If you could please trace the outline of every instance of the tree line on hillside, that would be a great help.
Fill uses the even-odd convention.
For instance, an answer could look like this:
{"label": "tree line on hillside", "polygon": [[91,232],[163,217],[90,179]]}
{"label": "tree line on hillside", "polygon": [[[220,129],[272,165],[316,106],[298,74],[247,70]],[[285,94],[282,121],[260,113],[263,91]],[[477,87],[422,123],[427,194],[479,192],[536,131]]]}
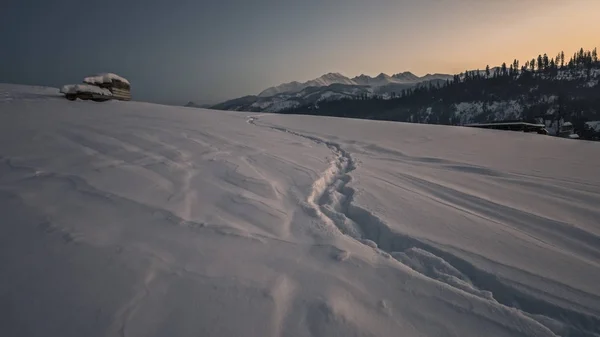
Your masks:
{"label": "tree line on hillside", "polygon": [[[596,47],[590,51],[582,48],[567,60],[563,51],[550,59],[546,53],[523,63],[516,59],[510,64],[505,63],[493,69],[488,66],[483,70],[468,71],[454,76],[452,80],[432,82],[393,93],[387,97],[380,95],[363,95],[332,101],[323,101],[286,110],[281,113],[294,113],[423,123],[457,125],[466,123],[489,122],[497,121],[498,115],[502,116],[494,102],[512,102],[520,107],[520,112],[511,118],[526,121],[539,121],[540,119],[557,123],[569,121],[583,132],[587,120],[600,120],[600,64]],[[465,102],[481,102],[481,112],[466,119],[457,114],[456,105]]]}

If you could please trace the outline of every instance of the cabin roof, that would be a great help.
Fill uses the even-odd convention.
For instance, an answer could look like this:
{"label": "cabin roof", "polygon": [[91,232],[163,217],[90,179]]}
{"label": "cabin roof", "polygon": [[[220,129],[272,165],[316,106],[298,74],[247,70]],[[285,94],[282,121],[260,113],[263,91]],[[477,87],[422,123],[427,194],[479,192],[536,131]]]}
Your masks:
{"label": "cabin roof", "polygon": [[120,76],[113,73],[102,73],[97,75],[84,78],[84,82],[90,84],[96,84],[111,83],[113,80],[125,83],[129,85],[130,85],[130,82],[126,79]]}

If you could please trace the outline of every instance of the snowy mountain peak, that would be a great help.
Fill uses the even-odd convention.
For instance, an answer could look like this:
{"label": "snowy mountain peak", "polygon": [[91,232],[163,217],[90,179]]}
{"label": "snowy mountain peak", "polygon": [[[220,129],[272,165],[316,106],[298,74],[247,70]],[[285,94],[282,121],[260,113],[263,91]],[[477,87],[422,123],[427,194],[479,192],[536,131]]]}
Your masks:
{"label": "snowy mountain peak", "polygon": [[288,83],[284,83],[278,86],[268,88],[261,92],[258,96],[263,97],[267,97],[276,95],[280,93],[287,92],[295,92],[299,91],[303,89],[302,83],[295,81],[293,81]]}
{"label": "snowy mountain peak", "polygon": [[359,85],[369,85],[372,80],[372,79],[370,76],[363,74],[360,75],[353,78],[351,79]]}
{"label": "snowy mountain peak", "polygon": [[339,73],[328,73],[318,78],[305,83],[307,87],[310,86],[328,86],[332,84],[341,84],[356,85],[356,83],[347,77]]}
{"label": "snowy mountain peak", "polygon": [[339,73],[335,72],[331,72],[319,77],[322,79],[345,79],[348,78]]}
{"label": "snowy mountain peak", "polygon": [[268,88],[260,93],[258,97],[272,97],[284,93],[292,94],[297,93],[309,87],[327,87],[334,84],[338,84],[360,86],[370,86],[374,88],[378,88],[390,85],[405,85],[409,84],[414,85],[421,82],[435,80],[445,80],[453,77],[452,75],[436,74],[429,74],[423,77],[419,77],[409,71],[399,73],[391,76],[383,72],[374,77],[362,74],[353,78],[349,78],[337,72],[333,72],[327,73],[319,77],[302,83],[295,81]]}
{"label": "snowy mountain peak", "polygon": [[437,73],[433,73],[435,74],[427,74],[424,76],[420,78],[423,80],[447,80],[452,79],[453,75]]}
{"label": "snowy mountain peak", "polygon": [[393,78],[397,80],[405,81],[409,82],[418,81],[421,79],[419,77],[408,71],[405,72],[392,75],[392,79]]}
{"label": "snowy mountain peak", "polygon": [[339,73],[330,72],[330,73],[325,74],[318,78],[302,83],[295,81],[278,85],[280,86],[271,87],[261,92],[258,96],[261,97],[269,97],[274,96],[281,93],[294,93],[299,92],[308,87],[324,87],[335,84],[357,85],[357,83],[345,76]]}
{"label": "snowy mountain peak", "polygon": [[374,87],[385,85],[393,82],[393,79],[388,75],[384,73],[381,73],[375,77],[373,77],[366,75],[362,74],[353,78],[352,80],[358,84],[361,85],[376,86]]}

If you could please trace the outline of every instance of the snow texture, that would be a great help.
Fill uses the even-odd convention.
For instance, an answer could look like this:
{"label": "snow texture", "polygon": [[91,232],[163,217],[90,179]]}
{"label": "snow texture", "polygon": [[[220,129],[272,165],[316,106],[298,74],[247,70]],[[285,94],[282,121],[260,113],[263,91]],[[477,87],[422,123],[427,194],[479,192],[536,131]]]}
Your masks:
{"label": "snow texture", "polygon": [[272,103],[269,108],[269,111],[275,112],[279,112],[286,109],[293,108],[299,106],[299,102],[295,101],[278,101]]}
{"label": "snow texture", "polygon": [[508,101],[501,101],[483,102],[479,101],[473,102],[462,102],[454,105],[455,117],[458,117],[461,125],[472,123],[476,116],[480,115],[486,111],[490,111],[494,113],[488,116],[489,121],[498,121],[516,119],[521,115],[523,108],[519,102],[514,100]]}
{"label": "snow texture", "polygon": [[97,87],[99,86],[84,84],[72,84],[70,85],[66,85],[61,88],[60,92],[66,94],[89,93],[102,95],[107,96],[112,96],[112,93],[108,89]]}
{"label": "snow texture", "polygon": [[257,114],[165,106],[136,102],[66,102],[55,89],[0,84],[0,276],[0,327],[2,336],[557,336],[600,336],[600,162],[600,144],[530,134],[468,128],[286,115]]}
{"label": "snow texture", "polygon": [[584,68],[577,68],[573,69],[567,69],[559,70],[556,79],[559,80],[567,80],[571,81],[575,80],[584,79],[588,77],[588,75],[592,78],[600,77],[600,68],[591,68],[588,73],[588,70]]}
{"label": "snow texture", "polygon": [[113,81],[114,80],[122,82],[128,84],[130,84],[128,80],[120,76],[113,73],[103,73],[95,76],[86,77],[84,80],[85,83],[92,84],[96,84],[109,83]]}

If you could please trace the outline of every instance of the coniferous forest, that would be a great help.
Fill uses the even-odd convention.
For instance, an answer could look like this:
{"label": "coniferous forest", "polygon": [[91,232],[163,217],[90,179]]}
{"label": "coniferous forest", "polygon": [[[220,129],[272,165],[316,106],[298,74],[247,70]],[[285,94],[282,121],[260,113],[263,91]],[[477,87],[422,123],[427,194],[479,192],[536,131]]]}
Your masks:
{"label": "coniferous forest", "polygon": [[286,110],[281,113],[307,114],[433,124],[460,125],[475,123],[513,120],[541,123],[556,127],[562,123],[571,122],[579,135],[585,139],[598,139],[600,133],[589,126],[587,122],[600,120],[600,64],[596,48],[590,51],[582,49],[567,57],[563,51],[551,57],[544,53],[524,62],[515,59],[510,64],[504,63],[498,67],[472,71],[466,71],[445,82],[438,81],[393,93],[387,97],[376,95],[365,95],[332,101],[323,101]]}

